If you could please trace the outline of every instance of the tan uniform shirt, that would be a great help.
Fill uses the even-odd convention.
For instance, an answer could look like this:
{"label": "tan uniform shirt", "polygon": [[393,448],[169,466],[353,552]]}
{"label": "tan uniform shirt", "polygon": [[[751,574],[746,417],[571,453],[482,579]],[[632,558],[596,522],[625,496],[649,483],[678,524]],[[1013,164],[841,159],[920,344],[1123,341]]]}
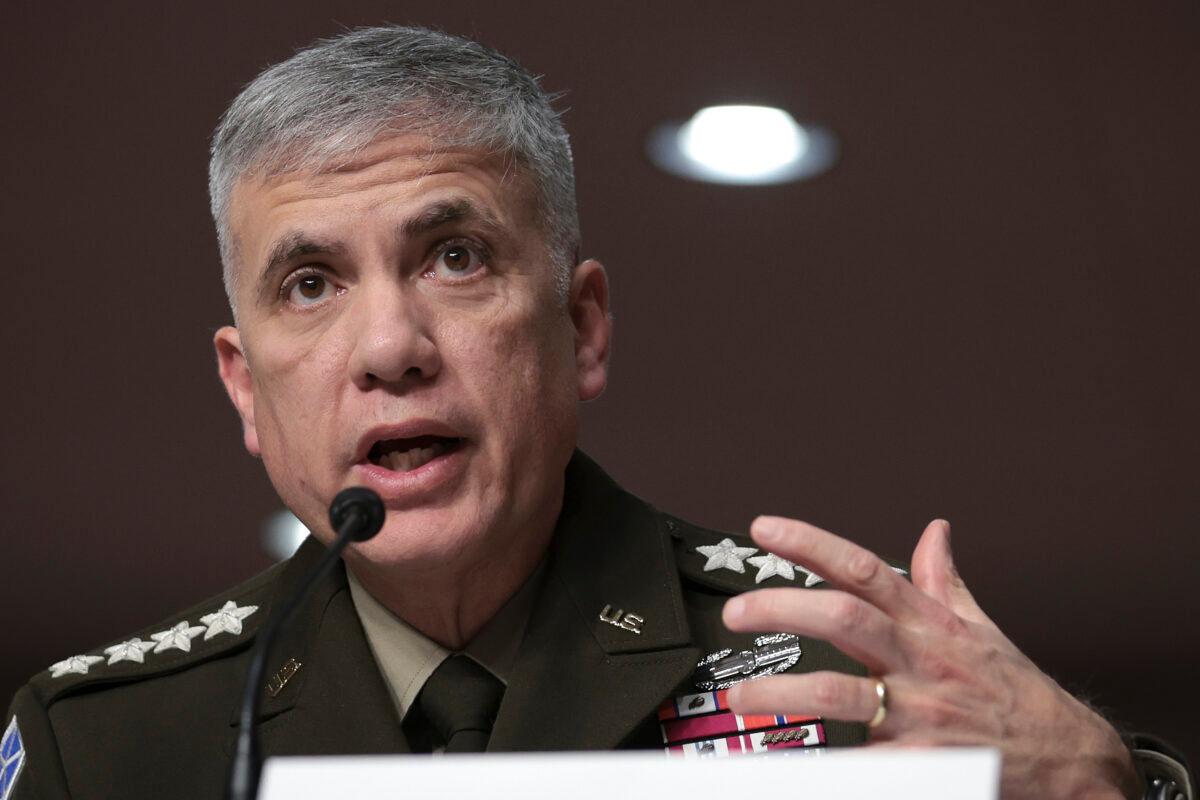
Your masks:
{"label": "tan uniform shirt", "polygon": [[[399,718],[403,720],[432,672],[452,653],[413,628],[385,607],[366,590],[350,569],[346,573],[355,609],[362,624],[367,640],[396,708]],[[540,565],[521,588],[480,631],[462,651],[487,669],[507,686],[508,680],[544,569]]]}

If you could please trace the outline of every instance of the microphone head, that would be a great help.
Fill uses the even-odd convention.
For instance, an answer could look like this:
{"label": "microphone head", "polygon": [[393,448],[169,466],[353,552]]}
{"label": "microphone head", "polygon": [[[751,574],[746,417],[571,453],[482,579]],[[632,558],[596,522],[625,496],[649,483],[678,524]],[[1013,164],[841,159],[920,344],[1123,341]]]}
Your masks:
{"label": "microphone head", "polygon": [[353,513],[357,517],[351,539],[361,542],[368,540],[378,533],[384,523],[386,512],[380,496],[372,490],[364,487],[350,487],[339,492],[330,504],[329,513],[330,521],[335,531],[341,531],[342,527]]}

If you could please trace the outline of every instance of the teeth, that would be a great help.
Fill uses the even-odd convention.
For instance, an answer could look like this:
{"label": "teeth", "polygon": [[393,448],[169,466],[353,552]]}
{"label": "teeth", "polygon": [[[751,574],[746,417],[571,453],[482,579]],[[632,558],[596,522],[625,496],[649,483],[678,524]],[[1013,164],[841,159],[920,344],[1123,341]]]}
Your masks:
{"label": "teeth", "polygon": [[414,448],[404,451],[392,451],[384,455],[379,464],[397,472],[405,472],[417,469],[446,451],[446,446],[439,442],[425,448]]}

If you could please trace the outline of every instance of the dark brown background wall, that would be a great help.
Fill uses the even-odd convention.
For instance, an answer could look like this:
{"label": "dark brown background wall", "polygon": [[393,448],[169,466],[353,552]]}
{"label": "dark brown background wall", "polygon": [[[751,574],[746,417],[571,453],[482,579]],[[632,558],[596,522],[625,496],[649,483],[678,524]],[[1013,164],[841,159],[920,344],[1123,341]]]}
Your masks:
{"label": "dark brown background wall", "polygon": [[[1200,647],[1197,378],[1200,12],[1195,2],[1058,3],[668,2],[659,4],[294,2],[8,5],[3,49],[4,348],[0,680],[3,695],[49,663],[156,620],[267,565],[256,544],[260,520],[278,505],[258,464],[242,453],[236,424],[215,378],[209,336],[227,317],[205,199],[206,139],[224,105],[260,68],[341,27],[392,20],[474,35],[518,58],[567,95],[587,253],[606,260],[614,281],[618,341],[610,391],[586,410],[585,446],[633,491],[696,521],[742,530],[758,511],[797,515],[904,558],[927,520],[943,515],[953,521],[961,569],[986,609],[1047,670],[1132,725],[1161,732],[1200,755],[1194,675]],[[814,182],[760,190],[690,184],[658,173],[641,156],[647,129],[706,103],[767,100],[836,129],[845,144],[840,166]]]}

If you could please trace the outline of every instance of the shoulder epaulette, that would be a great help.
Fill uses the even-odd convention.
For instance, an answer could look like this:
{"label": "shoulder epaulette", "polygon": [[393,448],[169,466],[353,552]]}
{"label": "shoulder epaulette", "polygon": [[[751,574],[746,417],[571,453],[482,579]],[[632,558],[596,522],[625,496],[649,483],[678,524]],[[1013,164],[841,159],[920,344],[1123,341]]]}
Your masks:
{"label": "shoulder epaulette", "polygon": [[[686,579],[707,587],[734,594],[755,589],[794,586],[805,588],[826,588],[830,585],[820,576],[803,567],[762,550],[746,535],[706,529],[664,513],[666,526],[673,540],[677,564]],[[896,571],[908,577],[908,564],[883,558]]]}
{"label": "shoulder epaulette", "polygon": [[32,677],[28,686],[44,707],[80,689],[122,684],[177,672],[247,646],[253,641],[254,634],[266,618],[276,579],[283,565],[279,564],[241,584],[132,635],[92,650],[63,659]]}

